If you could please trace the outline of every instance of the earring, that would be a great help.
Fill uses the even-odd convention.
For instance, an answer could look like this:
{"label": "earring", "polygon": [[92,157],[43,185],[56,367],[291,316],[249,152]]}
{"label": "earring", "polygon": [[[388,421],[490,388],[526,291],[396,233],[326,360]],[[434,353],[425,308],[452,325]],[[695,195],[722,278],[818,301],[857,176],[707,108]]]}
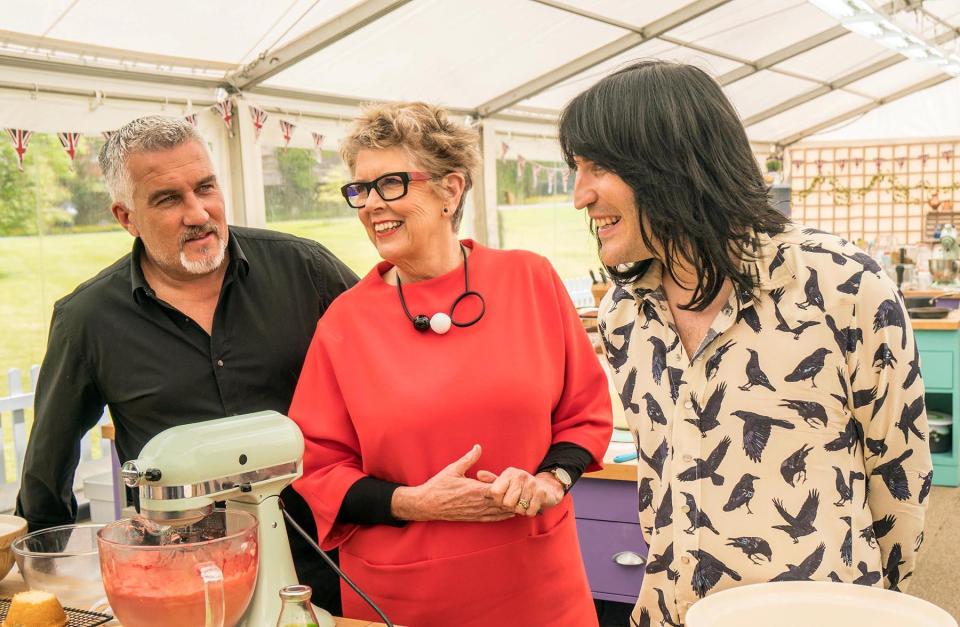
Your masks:
{"label": "earring", "polygon": [[449,212],[449,209],[445,207],[443,209],[443,213],[446,214]]}

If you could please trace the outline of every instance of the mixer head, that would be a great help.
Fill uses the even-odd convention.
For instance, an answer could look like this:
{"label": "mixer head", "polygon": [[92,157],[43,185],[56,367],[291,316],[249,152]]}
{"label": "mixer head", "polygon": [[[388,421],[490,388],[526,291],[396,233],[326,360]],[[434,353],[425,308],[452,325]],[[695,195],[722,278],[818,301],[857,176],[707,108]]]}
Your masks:
{"label": "mixer head", "polygon": [[276,412],[267,411],[178,426],[163,431],[148,442],[137,459],[124,463],[121,475],[126,485],[140,489],[141,515],[159,524],[180,527],[196,523],[210,513],[216,500],[233,500],[257,503],[267,496],[275,494],[302,474],[303,437],[297,425],[288,418]]}

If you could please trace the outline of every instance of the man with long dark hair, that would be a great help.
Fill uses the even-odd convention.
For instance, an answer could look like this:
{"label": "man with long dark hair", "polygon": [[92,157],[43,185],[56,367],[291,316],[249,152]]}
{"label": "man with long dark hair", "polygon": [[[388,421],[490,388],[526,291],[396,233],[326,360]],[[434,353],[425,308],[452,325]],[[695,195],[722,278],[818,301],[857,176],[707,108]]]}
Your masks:
{"label": "man with long dark hair", "polygon": [[617,283],[600,304],[601,330],[609,354],[616,354],[615,382],[622,391],[629,379],[634,393],[620,396],[639,447],[638,479],[653,492],[639,516],[656,568],[648,568],[633,615],[634,624],[682,625],[689,605],[709,593],[747,583],[792,580],[831,580],[901,588],[914,566],[932,474],[922,385],[913,335],[898,290],[869,256],[839,237],[792,224],[771,206],[760,170],[737,114],[715,81],[695,66],[643,60],[605,78],[569,102],[560,120],[560,142],[569,165],[576,170],[575,206],[588,211],[604,263]]}

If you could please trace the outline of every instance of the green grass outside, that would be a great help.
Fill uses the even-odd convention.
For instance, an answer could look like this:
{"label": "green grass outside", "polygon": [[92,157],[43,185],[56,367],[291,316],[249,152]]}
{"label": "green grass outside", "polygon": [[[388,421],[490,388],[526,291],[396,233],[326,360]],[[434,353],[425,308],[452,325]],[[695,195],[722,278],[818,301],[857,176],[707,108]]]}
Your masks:
{"label": "green grass outside", "polygon": [[[24,387],[29,387],[29,366],[41,363],[45,351],[50,318],[54,302],[129,251],[132,244],[130,235],[118,228],[112,231],[72,234],[0,238],[0,397],[9,394],[6,372],[9,368],[21,369]],[[500,210],[502,248],[532,250],[549,258],[563,278],[586,276],[588,268],[598,268],[596,249],[582,213],[566,205]],[[380,259],[357,219],[308,220],[270,223],[269,228],[316,240],[323,244],[362,277]],[[8,477],[12,475],[12,417],[6,414],[2,426]],[[94,433],[94,449],[98,451],[99,433]],[[32,420],[32,412],[28,411],[26,417],[28,428]]]}

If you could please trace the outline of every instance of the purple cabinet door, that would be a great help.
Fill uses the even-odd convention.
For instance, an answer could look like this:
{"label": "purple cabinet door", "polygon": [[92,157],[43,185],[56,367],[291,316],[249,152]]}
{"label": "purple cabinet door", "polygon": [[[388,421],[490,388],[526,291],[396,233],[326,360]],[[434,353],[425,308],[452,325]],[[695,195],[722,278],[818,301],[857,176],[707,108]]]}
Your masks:
{"label": "purple cabinet door", "polygon": [[581,549],[591,589],[595,597],[599,597],[598,593],[626,597],[635,600],[639,592],[644,572],[644,564],[622,565],[614,561],[614,556],[623,552],[632,552],[644,558],[647,554],[647,547],[643,539],[639,524],[577,519],[577,525]]}
{"label": "purple cabinet door", "polygon": [[577,518],[585,518],[639,524],[637,484],[632,481],[627,481],[585,478],[577,482],[571,490],[574,500],[576,514]]}

